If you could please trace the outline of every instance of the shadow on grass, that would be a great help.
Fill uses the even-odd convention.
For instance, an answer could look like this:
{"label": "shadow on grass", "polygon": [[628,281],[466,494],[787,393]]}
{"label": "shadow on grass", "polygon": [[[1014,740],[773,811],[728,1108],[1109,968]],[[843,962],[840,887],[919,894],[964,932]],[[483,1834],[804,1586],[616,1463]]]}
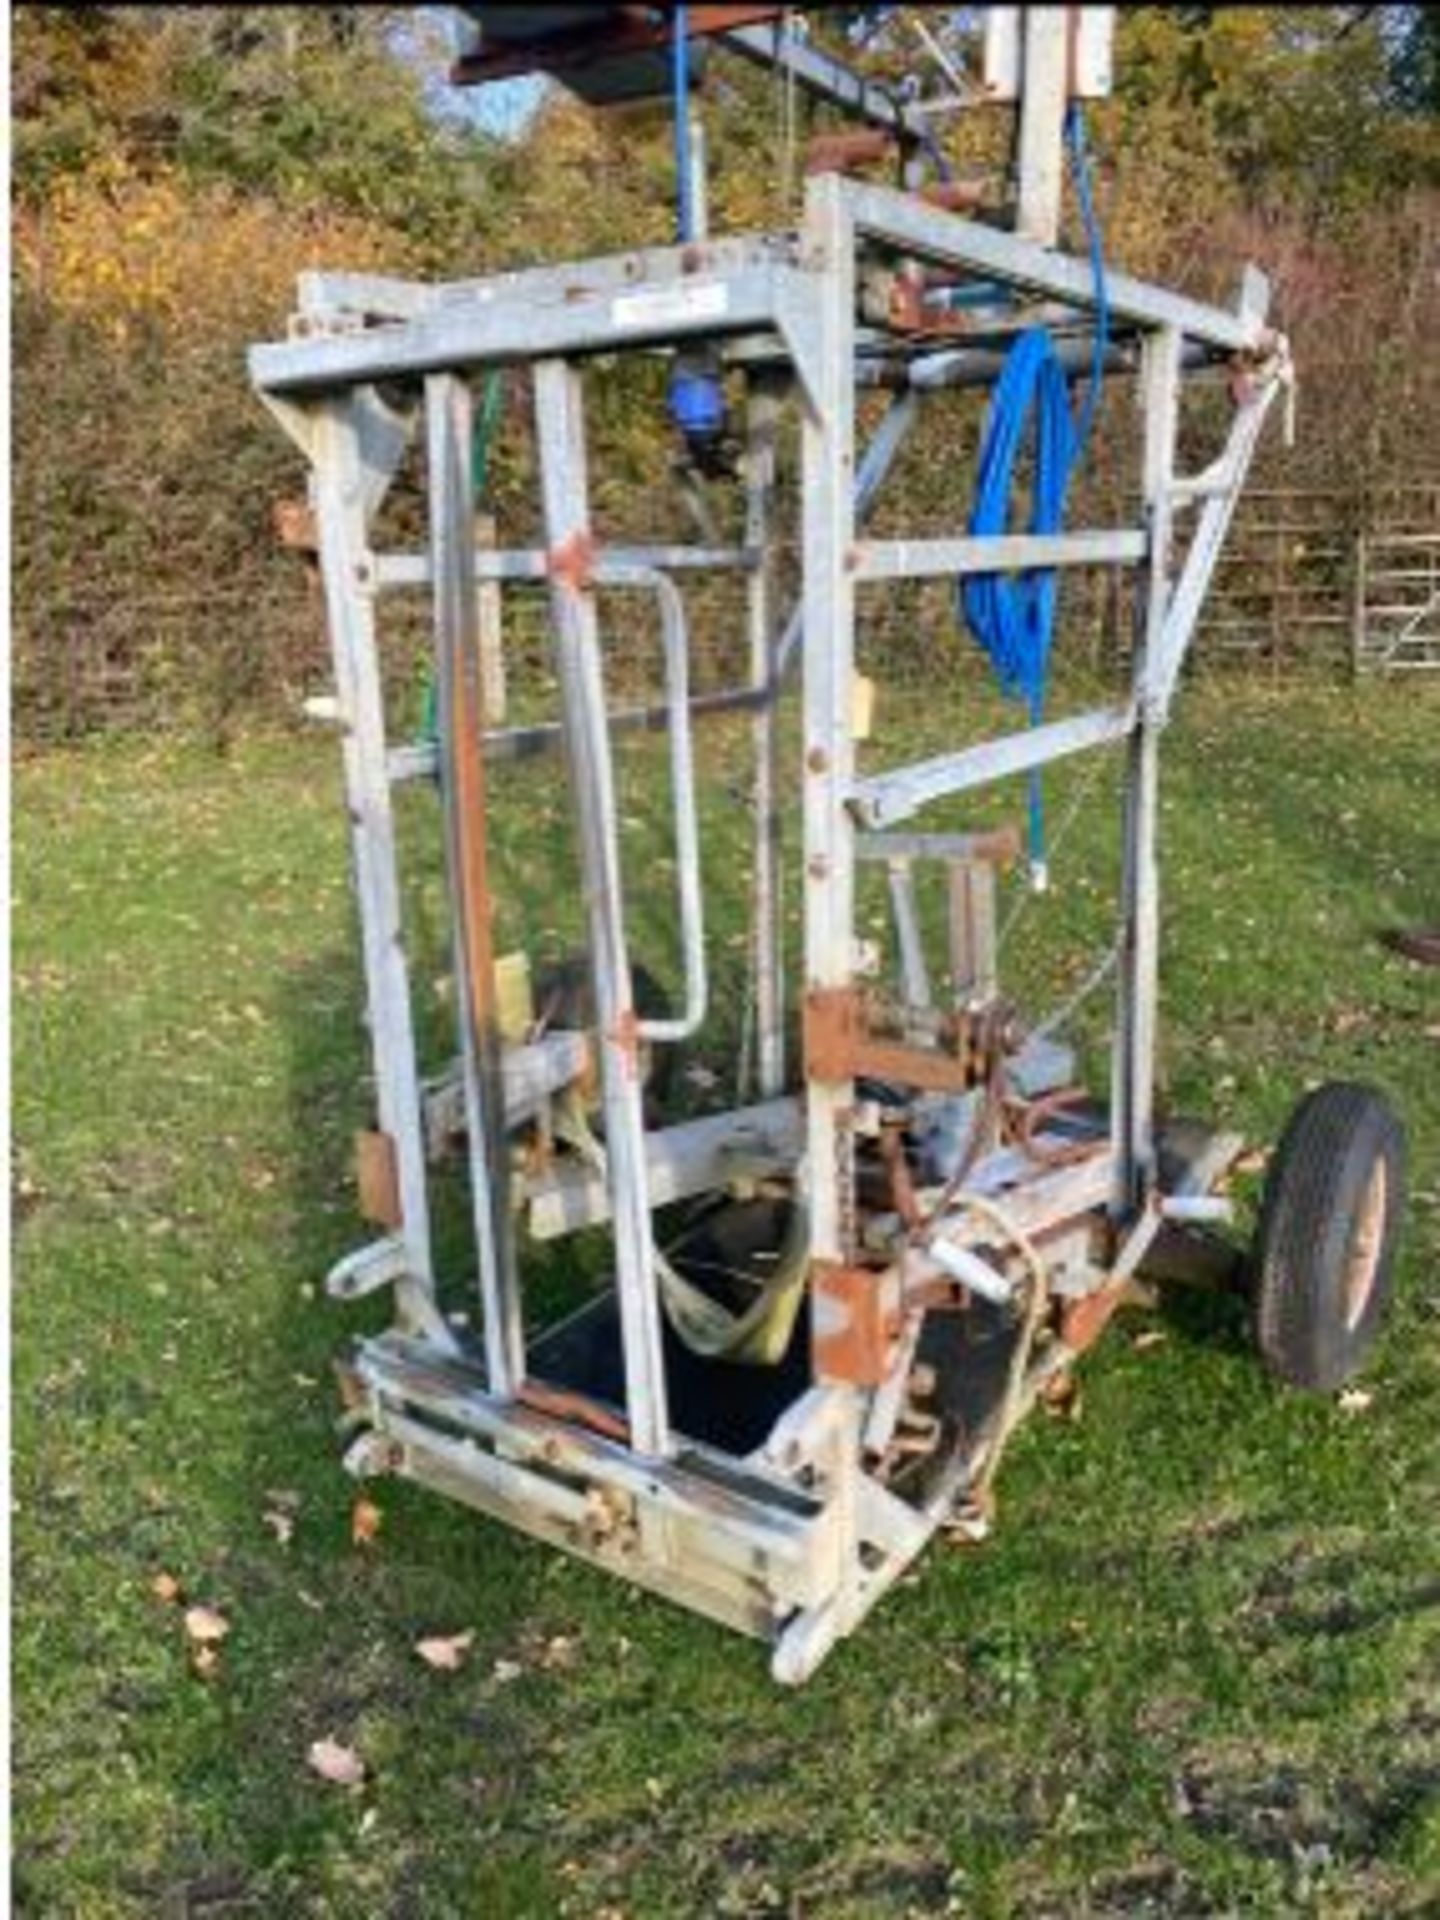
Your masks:
{"label": "shadow on grass", "polygon": [[1165,1327],[1186,1346],[1232,1355],[1248,1355],[1259,1364],[1254,1339],[1250,1298],[1243,1282],[1221,1282],[1211,1285],[1161,1281],[1157,1288],[1159,1316]]}

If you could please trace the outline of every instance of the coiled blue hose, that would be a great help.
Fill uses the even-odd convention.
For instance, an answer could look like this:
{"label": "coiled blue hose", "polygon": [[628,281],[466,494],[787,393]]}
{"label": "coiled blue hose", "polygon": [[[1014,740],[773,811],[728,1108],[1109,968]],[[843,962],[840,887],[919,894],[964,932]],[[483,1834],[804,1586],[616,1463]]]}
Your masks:
{"label": "coiled blue hose", "polygon": [[[1091,194],[1080,109],[1073,104],[1066,117],[1066,136],[1095,279],[1096,304],[1091,378],[1078,421],[1072,418],[1065,375],[1048,330],[1037,326],[1019,334],[1006,357],[987,415],[969,531],[974,536],[1004,534],[1008,529],[1015,470],[1034,418],[1030,534],[1053,534],[1062,528],[1069,483],[1087,448],[1101,393],[1109,330],[1102,246]],[[1058,602],[1058,581],[1055,569],[1034,569],[1023,573],[966,575],[959,584],[958,610],[993,664],[1005,695],[1025,700],[1032,725],[1043,718]],[[1043,793],[1038,768],[1030,776],[1029,839],[1032,874],[1044,876]]]}
{"label": "coiled blue hose", "polygon": [[[1034,447],[1032,501],[1028,530],[1033,534],[1054,534],[1062,525],[1067,488],[1078,450],[1065,376],[1046,328],[1036,327],[1020,333],[1007,355],[989,407],[969,531],[972,536],[1002,535],[1008,529],[1014,472],[1034,415]],[[1032,708],[1042,704],[1057,601],[1057,571],[1048,569],[1014,574],[973,574],[961,578],[963,616],[994,665],[1004,693],[1029,700]]]}

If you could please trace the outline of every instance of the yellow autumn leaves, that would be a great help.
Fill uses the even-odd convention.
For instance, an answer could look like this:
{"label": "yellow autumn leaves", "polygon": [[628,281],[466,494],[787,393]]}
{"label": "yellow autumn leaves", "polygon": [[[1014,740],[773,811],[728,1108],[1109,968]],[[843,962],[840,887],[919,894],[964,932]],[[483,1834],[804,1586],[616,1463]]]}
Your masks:
{"label": "yellow autumn leaves", "polygon": [[189,328],[278,330],[292,303],[296,273],[313,267],[403,269],[408,249],[403,238],[357,216],[310,207],[302,211],[217,188],[199,189],[167,171],[139,173],[121,156],[109,156],[84,173],[58,179],[42,211],[16,213],[15,231],[16,268],[30,288],[71,316],[91,321],[119,346],[146,328],[173,334]]}

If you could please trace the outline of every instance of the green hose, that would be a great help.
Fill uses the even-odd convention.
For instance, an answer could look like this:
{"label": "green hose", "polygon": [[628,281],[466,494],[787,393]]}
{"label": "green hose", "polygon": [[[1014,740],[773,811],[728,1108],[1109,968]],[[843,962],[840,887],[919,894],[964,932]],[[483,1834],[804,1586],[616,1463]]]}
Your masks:
{"label": "green hose", "polygon": [[498,426],[503,404],[503,384],[500,370],[492,367],[487,374],[480,412],[475,422],[472,443],[472,485],[477,502],[483,498],[487,484],[489,455],[494,434]]}

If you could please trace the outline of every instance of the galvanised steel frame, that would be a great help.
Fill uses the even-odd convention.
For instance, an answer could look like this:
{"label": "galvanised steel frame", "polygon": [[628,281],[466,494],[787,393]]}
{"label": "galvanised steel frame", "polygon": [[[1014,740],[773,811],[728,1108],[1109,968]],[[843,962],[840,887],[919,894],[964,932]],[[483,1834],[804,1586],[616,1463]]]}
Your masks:
{"label": "galvanised steel frame", "polygon": [[[338,1298],[391,1286],[394,1329],[356,1346],[354,1471],[402,1473],[772,1644],[775,1677],[798,1683],[896,1579],[932,1534],[983,1491],[1010,1424],[1099,1330],[1165,1220],[1223,1213],[1210,1189],[1238,1143],[1218,1138],[1162,1191],[1153,1103],[1157,976],[1157,750],[1199,607],[1266,414],[1287,373],[1284,341],[1267,327],[1264,277],[1249,271],[1235,312],[1114,274],[1108,279],[1112,365],[1137,367],[1145,426],[1141,524],[1039,537],[867,540],[860,525],[926,389],[992,379],[1007,330],[1044,311],[1074,364],[1086,364],[1096,294],[1089,262],[933,209],[918,197],[825,174],[811,180],[799,236],[732,238],[438,286],[346,275],[306,275],[291,339],[251,350],[253,383],[309,458],[332,645],[378,1102],[382,1237],[339,1264],[328,1284]],[[942,852],[983,903],[993,845],[901,830],[931,802],[1109,743],[1127,756],[1112,1099],[1099,1136],[1082,1155],[987,1152],[923,1237],[856,1203],[856,1153],[868,1110],[855,1085],[879,1058],[919,1085],[956,1085],[953,1062],[913,1042],[930,1012],[908,885],[912,860]],[[856,591],[863,583],[990,570],[1116,563],[1139,569],[1141,615],[1130,694],[1122,702],[861,778],[852,735]],[[808,1379],[758,1445],[739,1456],[689,1437],[671,1407],[651,1214],[666,1201],[723,1185],[738,1165],[804,1178],[810,1250]],[[747,384],[744,547],[599,548],[591,530],[583,404],[592,356],[718,342]],[[719,708],[751,712],[755,750],[753,904],[761,1101],[745,1110],[646,1133],[636,1053],[693,1032],[705,1011],[704,935],[689,758],[691,721]],[[596,1029],[507,1046],[499,1037],[484,842],[486,764],[559,745],[567,755],[587,905]],[[557,1164],[526,1193],[537,1232],[610,1222],[624,1367],[623,1408],[530,1377],[513,1222],[509,1130],[574,1079],[593,1045],[603,1091],[604,1165]],[[634,1007],[619,858],[611,731],[668,726],[680,853],[686,1006],[679,1020],[646,1023]],[[877,1468],[893,1438],[931,1309],[950,1290],[948,1305],[1029,1301],[1010,1376],[980,1425],[934,1463],[921,1492],[897,1490]],[[428,1093],[418,1073],[391,807],[394,783],[436,779],[445,811],[460,1026],[460,1082]],[[495,364],[531,370],[546,536],[545,550],[475,551],[469,378]],[[485,730],[477,664],[475,591],[480,580],[548,580],[562,714],[557,726]],[[798,661],[803,711],[804,1069],[800,1096],[787,1095],[779,931],[777,691]],[[429,1229],[427,1142],[446,1099],[468,1138],[484,1355],[465,1349],[437,1302]],[[860,270],[902,262],[1014,292],[987,335],[947,347],[859,319]],[[377,601],[391,590],[428,586],[434,598],[439,750],[390,744],[375,643]],[[855,917],[857,860],[888,862],[906,959],[910,1044],[887,1053],[865,1029]],[[681,583],[688,569],[742,568],[749,586],[749,684],[691,700]],[[665,706],[606,713],[600,603],[616,587],[657,596],[667,637]],[[793,393],[803,414],[803,602],[781,625],[773,553],[777,417]],[[1181,380],[1204,368],[1228,368],[1236,410],[1225,452],[1198,477],[1175,470]],[[418,417],[423,418],[430,504],[429,553],[375,552],[370,528]],[[863,458],[856,449],[856,390],[883,363],[902,389]],[[969,929],[981,1001],[993,988],[983,914]],[[1177,519],[1194,508],[1199,520],[1178,562]]]}

